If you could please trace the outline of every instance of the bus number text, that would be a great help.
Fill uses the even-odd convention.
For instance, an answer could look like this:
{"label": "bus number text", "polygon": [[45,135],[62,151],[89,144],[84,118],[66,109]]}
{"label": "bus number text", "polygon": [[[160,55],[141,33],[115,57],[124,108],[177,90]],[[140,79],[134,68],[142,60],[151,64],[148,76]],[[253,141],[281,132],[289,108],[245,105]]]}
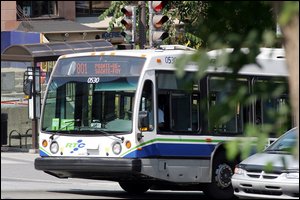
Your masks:
{"label": "bus number text", "polygon": [[175,62],[176,58],[177,57],[168,56],[166,57],[165,58],[165,63],[169,64],[173,64]]}
{"label": "bus number text", "polygon": [[90,77],[87,79],[87,83],[99,83],[100,79],[99,77]]}
{"label": "bus number text", "polygon": [[85,63],[77,63],[76,66],[76,73],[79,74],[87,74],[87,64]]}

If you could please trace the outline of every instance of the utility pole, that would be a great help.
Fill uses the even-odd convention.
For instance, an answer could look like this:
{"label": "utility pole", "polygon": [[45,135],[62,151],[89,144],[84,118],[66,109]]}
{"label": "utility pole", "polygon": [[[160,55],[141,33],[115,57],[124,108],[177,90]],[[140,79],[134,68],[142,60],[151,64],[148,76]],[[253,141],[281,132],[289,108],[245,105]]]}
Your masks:
{"label": "utility pole", "polygon": [[146,13],[145,9],[146,5],[145,1],[140,1],[138,2],[139,6],[139,12],[140,10],[139,15],[139,45],[140,49],[144,49],[145,48],[146,40]]}

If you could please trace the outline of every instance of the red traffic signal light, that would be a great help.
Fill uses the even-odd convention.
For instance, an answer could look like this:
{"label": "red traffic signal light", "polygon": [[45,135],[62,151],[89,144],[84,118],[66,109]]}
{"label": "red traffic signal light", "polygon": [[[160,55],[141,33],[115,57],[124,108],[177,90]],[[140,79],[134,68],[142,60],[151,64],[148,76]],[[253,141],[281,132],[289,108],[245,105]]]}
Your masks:
{"label": "red traffic signal light", "polygon": [[167,1],[152,1],[152,2],[151,6],[154,11],[157,12],[161,12],[163,8],[164,8],[167,3]]}

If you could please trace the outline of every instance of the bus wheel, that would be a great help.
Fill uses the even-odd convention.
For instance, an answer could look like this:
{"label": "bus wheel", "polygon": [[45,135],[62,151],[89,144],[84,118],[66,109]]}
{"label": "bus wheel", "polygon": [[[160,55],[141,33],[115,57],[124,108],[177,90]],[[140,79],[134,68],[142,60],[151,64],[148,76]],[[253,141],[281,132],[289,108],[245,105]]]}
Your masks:
{"label": "bus wheel", "polygon": [[151,184],[146,182],[132,181],[130,182],[119,182],[119,186],[120,185],[122,189],[131,194],[141,194],[146,192],[151,186]]}
{"label": "bus wheel", "polygon": [[234,198],[234,194],[233,189],[231,182],[231,178],[233,174],[234,167],[234,163],[230,162],[225,159],[225,154],[217,154],[213,162],[212,178],[212,182],[206,185],[203,191],[205,195],[213,199],[230,199]]}

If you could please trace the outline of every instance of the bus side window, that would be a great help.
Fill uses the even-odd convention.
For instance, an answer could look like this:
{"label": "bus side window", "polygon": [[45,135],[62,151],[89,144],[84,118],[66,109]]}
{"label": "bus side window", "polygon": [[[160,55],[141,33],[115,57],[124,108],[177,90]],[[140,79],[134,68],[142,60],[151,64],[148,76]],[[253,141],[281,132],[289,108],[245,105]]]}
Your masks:
{"label": "bus side window", "polygon": [[171,124],[172,130],[177,131],[187,131],[198,132],[199,130],[200,123],[199,116],[200,102],[199,98],[199,93],[173,93],[171,96],[171,109],[172,107]]}
{"label": "bus side window", "polygon": [[[290,129],[293,125],[293,121],[292,117],[289,112],[280,115],[280,110],[285,107],[289,107],[290,105],[288,101],[288,86],[286,80],[277,79],[273,80],[260,78],[255,80],[253,85],[255,93],[256,92],[264,93],[264,90],[275,88],[279,87],[283,88],[283,92],[280,96],[274,97],[265,97],[258,99],[255,103],[254,119],[256,125],[265,124],[275,124],[280,128],[284,128],[286,130]],[[271,135],[276,136],[275,133],[271,133]]]}
{"label": "bus side window", "polygon": [[200,95],[198,94],[193,94],[192,97],[192,131],[199,131],[200,127],[200,117],[202,113],[200,113]]}
{"label": "bus side window", "polygon": [[[199,119],[200,105],[200,94],[199,85],[197,81],[193,77],[193,73],[186,73],[184,78],[178,78],[174,72],[164,71],[156,71],[157,91],[157,108],[156,112],[158,117],[157,116],[158,131],[165,133],[180,134],[192,134],[199,133],[199,129],[200,123]],[[160,123],[160,113],[163,113],[159,110],[163,110],[164,116],[163,123]]]}
{"label": "bus side window", "polygon": [[190,131],[192,130],[191,123],[191,102],[190,95],[177,93],[178,94],[172,94],[171,98],[172,108],[172,121],[171,125],[173,130],[178,131]]}
{"label": "bus side window", "polygon": [[[249,120],[249,117],[243,115],[247,112],[247,108],[243,106],[239,101],[229,107],[223,104],[227,101],[225,98],[230,98],[231,94],[234,90],[236,84],[247,86],[248,83],[247,80],[226,80],[221,78],[215,77],[211,77],[210,81],[209,94],[209,109],[213,110],[215,106],[223,105],[223,112],[227,112],[228,115],[225,123],[218,122],[216,125],[212,124],[210,126],[214,132],[222,134],[235,134],[243,132],[243,124]],[[230,119],[228,118],[229,114],[232,116]],[[216,123],[211,121],[210,121],[210,123]]]}

